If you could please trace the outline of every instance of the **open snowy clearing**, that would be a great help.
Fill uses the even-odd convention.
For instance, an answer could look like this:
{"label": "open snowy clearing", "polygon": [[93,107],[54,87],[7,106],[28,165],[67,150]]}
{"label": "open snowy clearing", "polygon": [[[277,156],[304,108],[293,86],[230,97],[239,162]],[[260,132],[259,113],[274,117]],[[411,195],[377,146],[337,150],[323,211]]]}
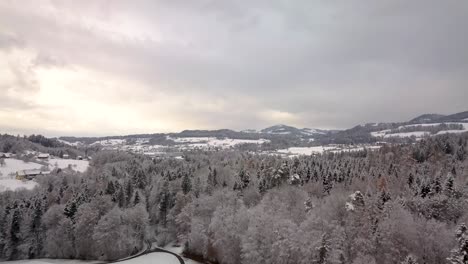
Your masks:
{"label": "open snowy clearing", "polygon": [[[402,138],[407,137],[415,137],[418,139],[431,135],[431,133],[427,131],[402,132],[400,133],[390,133],[391,129],[381,130],[382,131],[371,132],[372,137],[380,137],[385,138],[398,137]],[[449,133],[459,133],[468,132],[468,123],[446,122],[448,123],[438,123],[418,124],[414,124],[401,126],[397,128],[399,130],[412,127],[428,127],[437,126],[442,124],[446,124],[448,125],[453,124],[462,125],[464,129],[458,130],[447,130],[439,131],[436,135],[444,134]]]}
{"label": "open snowy clearing", "polygon": [[2,166],[0,166],[0,192],[9,190],[26,189],[33,189],[38,183],[31,181],[21,181],[15,179],[15,175],[18,170],[40,169],[43,165],[37,163],[31,162],[25,162],[21,160],[13,159],[4,159],[5,164]]}
{"label": "open snowy clearing", "polygon": [[177,138],[173,138],[167,137],[177,143],[183,143],[182,149],[201,148],[208,148],[213,147],[228,148],[233,147],[237,145],[244,144],[261,144],[269,142],[269,140],[263,139],[254,140],[246,139],[232,139],[228,138],[220,139],[213,137],[197,137]]}
{"label": "open snowy clearing", "polygon": [[[34,181],[27,181],[17,180],[15,177],[17,171],[25,170],[40,169],[45,166],[35,162],[25,162],[21,160],[15,159],[4,159],[5,164],[2,166],[0,166],[0,192],[11,190],[26,189],[31,190],[38,184]],[[57,159],[53,158],[46,161],[44,161],[48,163],[48,169],[51,170],[55,168],[70,168],[74,170],[79,172],[83,172],[87,169],[89,165],[88,161],[68,159]]]}
{"label": "open snowy clearing", "polygon": [[281,149],[276,152],[277,153],[284,154],[290,157],[298,156],[300,155],[304,155],[321,154],[325,152],[333,152],[335,153],[344,152],[361,151],[365,149],[377,149],[382,146],[366,145],[349,146],[347,145],[331,145],[329,146],[325,146],[303,147],[293,147],[286,149]]}
{"label": "open snowy clearing", "polygon": [[1,172],[0,178],[5,178],[11,174],[15,174],[17,171],[21,170],[40,169],[43,165],[33,162],[25,162],[21,160],[15,159],[10,159],[4,159],[5,164],[4,166],[0,166],[0,174]]}
{"label": "open snowy clearing", "polygon": [[319,154],[324,152],[325,151],[329,150],[338,149],[334,146],[315,146],[313,147],[293,147],[286,149],[281,149],[276,152],[287,154],[298,155],[304,155]]}

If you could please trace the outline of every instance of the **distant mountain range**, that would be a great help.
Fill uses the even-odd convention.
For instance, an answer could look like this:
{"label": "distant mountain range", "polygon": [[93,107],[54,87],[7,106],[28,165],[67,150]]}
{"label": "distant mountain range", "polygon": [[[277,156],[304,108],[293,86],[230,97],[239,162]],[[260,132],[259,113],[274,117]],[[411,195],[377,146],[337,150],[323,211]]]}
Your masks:
{"label": "distant mountain range", "polygon": [[468,111],[464,111],[466,112],[462,112],[454,114],[449,115],[433,114],[424,114],[413,119],[408,122],[410,123],[416,124],[419,123],[431,123],[452,122],[468,122]]}
{"label": "distant mountain range", "polygon": [[[468,123],[468,111],[448,115],[434,114],[424,114],[405,122],[381,123],[371,123],[363,125],[358,125],[352,128],[343,130],[328,130],[308,128],[298,128],[282,124],[276,125],[259,130],[249,129],[240,131],[236,131],[229,129],[207,130],[187,130],[177,133],[170,133],[144,134],[120,136],[84,138],[72,137],[61,137],[60,140],[64,140],[68,142],[80,142],[88,144],[102,140],[115,139],[127,139],[150,138],[152,144],[173,144],[170,138],[209,137],[239,139],[266,139],[276,141],[280,141],[297,142],[301,140],[314,141],[321,144],[340,144],[369,143],[384,140],[375,135],[381,135],[375,132],[390,131],[394,131],[406,126],[414,126],[420,124],[455,122],[464,123]],[[417,129],[412,129],[412,132],[417,132]],[[411,129],[405,128],[406,133]],[[394,141],[399,139],[391,138]]]}

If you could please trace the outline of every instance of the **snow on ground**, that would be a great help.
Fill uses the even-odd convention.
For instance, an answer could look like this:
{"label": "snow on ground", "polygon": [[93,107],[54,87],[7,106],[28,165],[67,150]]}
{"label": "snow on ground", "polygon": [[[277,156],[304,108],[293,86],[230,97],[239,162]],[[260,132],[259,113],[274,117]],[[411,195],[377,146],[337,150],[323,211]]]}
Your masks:
{"label": "snow on ground", "polygon": [[[384,137],[382,138],[399,137],[401,138],[406,137],[411,137],[413,136],[419,139],[425,136],[431,135],[431,133],[426,131],[404,132],[398,133],[394,133],[390,134],[391,130],[387,129],[388,130],[383,130],[374,132],[370,132],[373,137]],[[398,129],[402,129],[410,127],[417,127],[419,126],[424,127],[437,126],[441,124],[460,124],[464,127],[463,128],[462,130],[451,130],[439,131],[436,135],[444,134],[449,133],[460,133],[467,132],[468,130],[468,123],[446,122],[448,123],[438,123],[418,124],[404,125],[397,128]]]}
{"label": "snow on ground", "polygon": [[345,152],[360,151],[366,149],[378,149],[382,146],[374,145],[357,145],[353,146],[347,145],[330,145],[326,146],[302,147],[293,147],[286,149],[280,149],[273,153],[268,154],[277,154],[284,155],[290,157],[298,156],[300,155],[304,155],[321,154],[325,152],[335,152],[333,153]]}
{"label": "snow on ground", "polygon": [[0,175],[0,179],[8,176],[11,174],[16,174],[17,171],[21,170],[40,169],[43,165],[33,162],[25,162],[21,160],[9,158],[10,159],[4,159],[5,163],[5,165],[4,166],[0,166],[0,173],[3,175]]}
{"label": "snow on ground", "polygon": [[329,151],[332,152],[336,153],[343,152],[347,152],[362,151],[366,149],[368,150],[379,149],[383,146],[375,145],[368,145],[366,146],[346,146],[346,147],[333,150]]}
{"label": "snow on ground", "polygon": [[415,131],[413,132],[404,132],[398,133],[386,134],[383,136],[384,138],[397,137],[403,138],[404,137],[411,137],[413,136],[417,138],[421,138],[425,136],[430,135],[430,132],[422,131]]}
{"label": "snow on ground", "polygon": [[33,189],[38,183],[31,181],[26,181],[16,180],[15,177],[17,171],[21,170],[40,169],[43,165],[37,163],[31,162],[25,162],[21,160],[13,159],[4,159],[5,165],[0,166],[0,193],[7,190],[26,189]]}
{"label": "snow on ground", "polygon": [[64,159],[63,159],[52,158],[48,160],[51,169],[54,168],[68,168],[70,165],[70,168],[74,170],[80,172],[85,172],[89,165],[89,161],[84,160]]}
{"label": "snow on ground", "polygon": [[[15,177],[17,171],[26,170],[37,169],[41,169],[44,165],[34,162],[25,162],[21,160],[11,158],[9,159],[4,159],[6,165],[0,166],[0,193],[7,190],[28,189],[32,189],[38,184],[34,181],[27,181],[17,180]],[[56,167],[61,168],[66,168],[70,166],[74,171],[83,172],[90,166],[88,161],[68,159],[62,159],[52,158],[46,161],[49,165],[49,171]]]}
{"label": "snow on ground", "polygon": [[304,155],[319,154],[324,152],[324,151],[336,149],[338,148],[335,146],[315,146],[313,147],[292,147],[287,149],[283,149],[277,150],[277,152],[286,154],[299,155]]}
{"label": "snow on ground", "polygon": [[172,140],[177,143],[181,143],[184,144],[179,147],[182,149],[205,148],[217,147],[224,148],[229,148],[237,145],[244,144],[262,144],[270,141],[269,140],[263,139],[254,140],[246,139],[232,139],[228,138],[220,139],[213,137],[196,137],[174,138],[168,137],[168,139]]}

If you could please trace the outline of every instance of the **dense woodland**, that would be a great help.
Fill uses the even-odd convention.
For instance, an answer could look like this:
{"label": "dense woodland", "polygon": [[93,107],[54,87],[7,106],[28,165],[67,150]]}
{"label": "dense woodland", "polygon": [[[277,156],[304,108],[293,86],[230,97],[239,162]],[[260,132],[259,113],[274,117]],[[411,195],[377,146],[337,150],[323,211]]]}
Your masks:
{"label": "dense woodland", "polygon": [[41,185],[32,191],[0,192],[0,259],[20,259],[45,257],[114,260],[130,255],[142,249],[148,240],[163,245],[172,241],[185,247],[185,255],[223,264],[238,264],[349,263],[358,264],[389,263],[468,263],[468,231],[464,223],[468,223],[468,184],[467,133],[430,137],[413,144],[388,144],[378,150],[296,157],[292,159],[237,150],[195,151],[184,153],[184,159],[158,159],[121,152],[102,151],[95,154],[89,170],[82,174],[67,170],[55,170],[52,174],[37,179]]}

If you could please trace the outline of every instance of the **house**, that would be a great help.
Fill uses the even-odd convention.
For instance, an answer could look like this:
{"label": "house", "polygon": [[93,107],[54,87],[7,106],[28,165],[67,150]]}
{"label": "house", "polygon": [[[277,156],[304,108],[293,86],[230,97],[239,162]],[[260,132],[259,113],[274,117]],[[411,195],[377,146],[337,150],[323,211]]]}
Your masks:
{"label": "house", "polygon": [[63,154],[62,158],[65,159],[69,159],[69,155],[67,154]]}
{"label": "house", "polygon": [[31,180],[38,176],[43,175],[47,175],[51,172],[47,171],[42,171],[38,169],[32,169],[30,170],[21,170],[16,172],[16,179],[19,180]]}
{"label": "house", "polygon": [[83,157],[81,156],[77,156],[77,160],[83,160]]}
{"label": "house", "polygon": [[36,157],[39,159],[44,159],[42,160],[46,159],[49,159],[50,155],[50,154],[45,153],[41,153]]}

